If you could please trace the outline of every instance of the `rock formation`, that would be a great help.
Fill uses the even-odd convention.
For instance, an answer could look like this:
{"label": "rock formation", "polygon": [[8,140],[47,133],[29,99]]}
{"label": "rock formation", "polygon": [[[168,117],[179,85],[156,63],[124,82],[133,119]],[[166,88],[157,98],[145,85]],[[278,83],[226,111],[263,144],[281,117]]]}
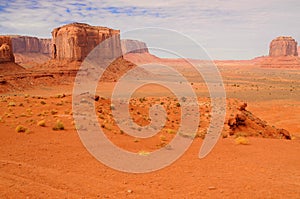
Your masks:
{"label": "rock formation", "polygon": [[10,62],[14,62],[14,57],[12,49],[12,45],[11,38],[7,36],[0,36],[0,63]]}
{"label": "rock formation", "polygon": [[51,59],[51,44],[52,43],[51,39],[43,39],[35,37],[28,36],[12,35],[11,36],[12,44],[15,61],[18,65],[19,64],[24,67],[30,67],[37,66]]}
{"label": "rock formation", "polygon": [[133,40],[125,39],[123,40],[121,40],[122,52],[123,54],[134,53],[149,53],[146,43],[136,40]]}
{"label": "rock formation", "polygon": [[53,40],[49,39],[41,38],[43,39],[39,39],[40,52],[39,50],[39,52],[43,54],[47,54],[51,55],[51,45],[52,41]]}
{"label": "rock formation", "polygon": [[231,106],[229,119],[228,117],[227,122],[227,124],[229,128],[229,135],[242,136],[252,136],[256,137],[275,138],[291,139],[291,135],[290,134],[287,130],[283,129],[278,129],[269,125],[264,121],[252,114],[250,111],[246,110],[247,104],[245,103],[241,103],[241,104],[233,106]]}
{"label": "rock formation", "polygon": [[298,51],[298,56],[300,56],[300,47],[299,45],[297,49]]}
{"label": "rock formation", "polygon": [[271,57],[290,56],[298,56],[297,47],[297,42],[292,37],[280,36],[273,40],[272,41],[270,45],[269,56]]}
{"label": "rock formation", "polygon": [[52,49],[52,58],[56,60],[81,61],[85,60],[84,59],[98,44],[106,39],[115,35],[114,40],[109,43],[105,48],[105,53],[107,53],[107,56],[120,55],[121,53],[120,35],[120,30],[114,30],[109,28],[97,26],[91,26],[87,24],[79,23],[74,23],[55,28],[52,32],[52,42],[53,40]]}
{"label": "rock formation", "polygon": [[255,60],[260,67],[269,68],[300,68],[300,58],[298,53],[298,49],[297,42],[291,37],[281,36],[271,41],[269,52],[269,56],[268,56],[257,58]]}
{"label": "rock formation", "polygon": [[23,36],[15,35],[14,35],[10,37],[12,37],[12,41],[13,51],[15,53],[40,53],[50,55],[51,53],[51,39],[42,39],[35,37]]}

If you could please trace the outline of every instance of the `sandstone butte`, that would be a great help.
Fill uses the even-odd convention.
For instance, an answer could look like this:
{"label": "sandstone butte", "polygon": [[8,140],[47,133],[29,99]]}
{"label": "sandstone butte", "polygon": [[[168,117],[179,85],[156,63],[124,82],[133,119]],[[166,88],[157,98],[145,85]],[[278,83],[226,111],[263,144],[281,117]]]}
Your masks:
{"label": "sandstone butte", "polygon": [[0,63],[10,62],[14,62],[14,57],[12,49],[12,45],[11,38],[7,36],[0,36]]}
{"label": "sandstone butte", "polygon": [[270,45],[269,56],[271,57],[290,56],[298,56],[297,48],[298,46],[297,42],[292,37],[280,36],[273,40],[272,41]]}
{"label": "sandstone butte", "polygon": [[122,41],[121,39],[122,52],[123,54],[134,53],[149,53],[148,48],[145,42],[140,41],[136,40],[127,39],[123,39]]}
{"label": "sandstone butte", "polygon": [[51,54],[51,39],[46,39],[34,37],[27,36],[13,35],[10,37],[12,38],[12,42],[13,52],[16,53],[39,53],[49,55]]}
{"label": "sandstone butte", "polygon": [[72,24],[65,25],[61,27],[55,28],[52,32],[52,58],[59,61],[63,60],[68,61],[83,61],[86,56],[101,42],[111,37],[114,38],[107,44],[109,45],[104,46],[106,55],[111,57],[115,55],[121,55],[120,31],[112,29],[106,27],[94,26],[82,23],[70,23]]}
{"label": "sandstone butte", "polygon": [[259,60],[258,64],[262,67],[267,68],[300,68],[300,60],[298,50],[299,48],[296,40],[289,36],[280,36],[273,40],[270,44],[269,52],[269,56],[260,58],[257,60]]}

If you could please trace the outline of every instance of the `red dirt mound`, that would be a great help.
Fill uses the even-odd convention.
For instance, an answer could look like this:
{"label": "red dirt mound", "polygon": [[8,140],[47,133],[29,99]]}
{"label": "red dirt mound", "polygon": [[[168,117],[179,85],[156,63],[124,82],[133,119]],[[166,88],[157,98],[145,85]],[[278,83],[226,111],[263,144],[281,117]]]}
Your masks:
{"label": "red dirt mound", "polygon": [[229,130],[228,131],[229,135],[242,136],[250,136],[268,138],[278,138],[291,139],[291,135],[290,134],[287,130],[283,129],[278,129],[273,126],[268,125],[267,122],[264,121],[252,114],[250,111],[246,110],[247,104],[248,103],[240,103],[237,107],[237,103],[236,103],[232,106],[230,102],[229,105],[231,110],[229,118],[227,120],[227,125],[229,126]]}

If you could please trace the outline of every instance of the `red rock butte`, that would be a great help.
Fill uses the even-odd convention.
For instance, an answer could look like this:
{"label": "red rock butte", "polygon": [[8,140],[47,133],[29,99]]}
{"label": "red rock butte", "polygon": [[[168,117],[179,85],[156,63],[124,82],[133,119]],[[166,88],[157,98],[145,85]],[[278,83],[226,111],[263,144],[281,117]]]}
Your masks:
{"label": "red rock butte", "polygon": [[0,63],[10,62],[14,62],[14,57],[12,49],[12,45],[11,38],[8,36],[0,36]]}
{"label": "red rock butte", "polygon": [[40,53],[50,55],[51,53],[51,39],[46,39],[28,36],[13,35],[11,36],[12,40],[13,52],[16,53]]}
{"label": "red rock butte", "polygon": [[122,49],[123,54],[134,53],[149,53],[148,48],[146,43],[141,41],[128,39],[124,39],[120,41],[122,42],[121,43]]}
{"label": "red rock butte", "polygon": [[271,57],[290,56],[298,56],[297,46],[297,42],[291,37],[284,36],[280,36],[273,40],[272,41],[270,45],[269,56]]}
{"label": "red rock butte", "polygon": [[86,56],[101,42],[108,38],[113,37],[113,38],[105,48],[106,48],[104,52],[110,57],[121,54],[120,30],[111,29],[106,27],[94,26],[82,23],[74,23],[55,28],[52,32],[52,58],[56,60],[79,61],[83,61]]}
{"label": "red rock butte", "polygon": [[300,68],[300,59],[298,55],[298,45],[296,40],[289,36],[280,36],[273,40],[270,44],[269,52],[269,56],[259,58],[258,64],[262,67],[265,68]]}

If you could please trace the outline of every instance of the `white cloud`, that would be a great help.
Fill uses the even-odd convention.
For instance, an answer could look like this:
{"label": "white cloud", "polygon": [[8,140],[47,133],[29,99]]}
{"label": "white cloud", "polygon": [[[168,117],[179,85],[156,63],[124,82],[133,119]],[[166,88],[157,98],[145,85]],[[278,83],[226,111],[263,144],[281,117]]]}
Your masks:
{"label": "white cloud", "polygon": [[[278,35],[290,35],[300,42],[300,26],[299,22],[300,14],[300,4],[298,0],[267,0],[263,1],[259,0],[192,0],[188,1],[178,0],[165,1],[157,0],[148,1],[134,0],[125,1],[121,0],[110,1],[106,0],[98,1],[84,0],[79,3],[73,0],[69,1],[33,0],[29,1],[19,0],[13,1],[5,0],[0,7],[0,26],[1,34],[17,34],[34,35],[42,37],[51,37],[51,30],[56,27],[71,22],[83,22],[95,25],[100,25],[109,27],[126,31],[137,28],[150,27],[162,27],[176,30],[190,36],[205,47],[213,58],[218,59],[249,59],[260,55],[267,54],[269,41]],[[177,48],[184,48],[181,43]],[[187,52],[192,50],[187,48]]]}

